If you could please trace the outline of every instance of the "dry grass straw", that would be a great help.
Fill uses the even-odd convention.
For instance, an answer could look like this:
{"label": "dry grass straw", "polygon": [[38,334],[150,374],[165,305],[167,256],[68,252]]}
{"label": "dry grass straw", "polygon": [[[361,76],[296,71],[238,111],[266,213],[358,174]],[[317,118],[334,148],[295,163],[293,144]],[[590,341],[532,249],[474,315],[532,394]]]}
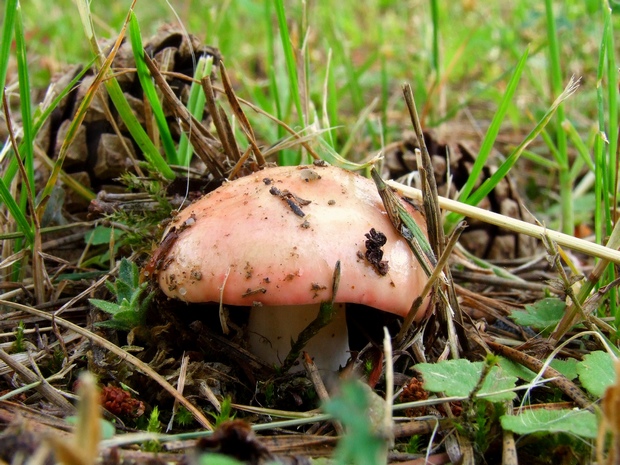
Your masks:
{"label": "dry grass straw", "polygon": [[[562,247],[591,256],[607,260],[620,265],[620,251],[565,234],[545,227],[519,220],[443,197],[438,196],[439,205],[442,209],[479,220],[518,233],[534,237],[542,241],[546,236]],[[391,180],[385,182],[406,197],[419,201],[423,200],[422,191],[398,182]]]}

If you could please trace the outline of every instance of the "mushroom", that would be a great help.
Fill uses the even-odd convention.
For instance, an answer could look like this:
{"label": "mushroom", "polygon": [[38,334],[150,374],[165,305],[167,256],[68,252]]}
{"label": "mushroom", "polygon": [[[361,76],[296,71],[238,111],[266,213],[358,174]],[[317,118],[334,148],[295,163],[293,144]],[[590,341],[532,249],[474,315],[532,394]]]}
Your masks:
{"label": "mushroom", "polygon": [[[280,167],[268,168],[225,184],[184,209],[173,220],[159,250],[154,255],[152,269],[163,292],[169,296],[188,302],[218,302],[228,305],[251,307],[248,325],[250,351],[272,366],[281,364],[291,349],[291,342],[317,315],[321,302],[334,302],[335,314],[331,322],[311,339],[305,349],[314,359],[320,370],[336,370],[348,360],[348,341],[344,303],[361,304],[405,317],[427,280],[405,240],[390,223],[374,183],[370,180],[348,171],[322,163],[310,166]],[[340,261],[340,280],[335,296],[331,296],[335,265]],[[425,302],[415,318],[420,321],[427,311]],[[412,214],[420,224],[424,224],[420,214],[408,205]]]}

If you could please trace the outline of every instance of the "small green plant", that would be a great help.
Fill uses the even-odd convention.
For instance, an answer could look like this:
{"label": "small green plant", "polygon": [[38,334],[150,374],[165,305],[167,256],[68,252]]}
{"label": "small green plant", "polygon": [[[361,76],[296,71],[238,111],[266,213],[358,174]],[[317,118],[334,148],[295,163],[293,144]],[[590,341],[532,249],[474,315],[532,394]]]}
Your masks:
{"label": "small green plant", "polygon": [[130,331],[134,328],[143,325],[145,321],[146,312],[154,294],[152,293],[143,298],[143,295],[148,283],[139,283],[140,272],[136,264],[124,258],[123,258],[120,264],[118,277],[113,285],[106,281],[106,285],[110,292],[116,296],[117,303],[114,303],[98,299],[89,299],[90,303],[105,312],[110,314],[113,318],[109,320],[97,323],[101,327],[126,331]]}
{"label": "small green plant", "polygon": [[25,345],[25,325],[23,321],[20,321],[16,329],[15,334],[15,340],[12,347],[12,352],[23,352],[26,350]]}
{"label": "small green plant", "polygon": [[[146,429],[147,432],[152,433],[161,433],[161,423],[159,419],[159,410],[156,405],[151,412]],[[144,444],[144,450],[148,452],[158,452],[160,449],[160,445],[158,441],[149,441]]]}
{"label": "small green plant", "polygon": [[185,427],[189,426],[194,423],[194,418],[192,413],[183,406],[179,406],[174,419],[175,423],[181,427]]}
{"label": "small green plant", "polygon": [[233,413],[231,416],[232,410],[232,401],[230,397],[226,397],[221,403],[221,408],[220,412],[216,414],[212,413],[208,414],[213,417],[215,421],[215,427],[217,427],[223,423],[230,420],[234,419],[235,415]]}
{"label": "small green plant", "polygon": [[370,391],[364,385],[356,383],[349,383],[342,385],[341,394],[328,402],[324,407],[326,411],[342,422],[347,434],[339,442],[334,456],[336,464],[371,465],[385,463],[387,442],[379,430],[376,417],[383,406],[378,409]]}
{"label": "small green plant", "polygon": [[420,454],[423,450],[425,442],[422,436],[418,435],[414,435],[409,438],[408,444],[407,442],[405,449],[406,453],[411,454]]}

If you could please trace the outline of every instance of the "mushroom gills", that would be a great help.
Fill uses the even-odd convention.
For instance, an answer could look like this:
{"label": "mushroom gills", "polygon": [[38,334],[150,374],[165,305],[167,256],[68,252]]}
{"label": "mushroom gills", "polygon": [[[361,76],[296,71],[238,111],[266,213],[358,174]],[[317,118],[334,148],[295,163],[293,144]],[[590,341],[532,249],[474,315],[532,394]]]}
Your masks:
{"label": "mushroom gills", "polygon": [[[250,312],[248,324],[248,338],[250,351],[267,363],[276,366],[281,366],[291,349],[291,342],[296,341],[299,335],[318,315],[321,304],[292,305],[253,307]],[[349,356],[348,334],[346,321],[345,304],[339,303],[333,303],[333,319],[309,340],[304,349],[313,359],[320,370],[335,371],[345,366]],[[303,365],[299,363],[293,367],[291,371],[299,371],[303,369]]]}

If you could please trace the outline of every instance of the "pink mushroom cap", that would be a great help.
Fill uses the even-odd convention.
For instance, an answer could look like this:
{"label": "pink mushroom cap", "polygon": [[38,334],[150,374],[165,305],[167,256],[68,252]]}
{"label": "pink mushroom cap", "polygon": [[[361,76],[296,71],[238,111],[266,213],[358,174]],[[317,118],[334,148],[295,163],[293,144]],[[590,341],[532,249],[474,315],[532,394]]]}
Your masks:
{"label": "pink mushroom cap", "polygon": [[[224,185],[190,205],[174,218],[168,232],[176,237],[159,258],[157,281],[166,295],[188,302],[222,302],[229,305],[249,306],[302,305],[330,300],[334,270],[337,261],[341,261],[341,276],[335,302],[362,304],[405,317],[426,282],[427,278],[404,239],[391,224],[375,185],[371,180],[337,167],[312,165],[268,168]],[[387,262],[387,270],[374,265],[366,258],[368,234],[372,228],[385,235],[382,261]],[[409,206],[410,211],[419,224],[425,225],[421,215]],[[426,302],[420,309],[416,319],[421,319],[426,312]]]}

